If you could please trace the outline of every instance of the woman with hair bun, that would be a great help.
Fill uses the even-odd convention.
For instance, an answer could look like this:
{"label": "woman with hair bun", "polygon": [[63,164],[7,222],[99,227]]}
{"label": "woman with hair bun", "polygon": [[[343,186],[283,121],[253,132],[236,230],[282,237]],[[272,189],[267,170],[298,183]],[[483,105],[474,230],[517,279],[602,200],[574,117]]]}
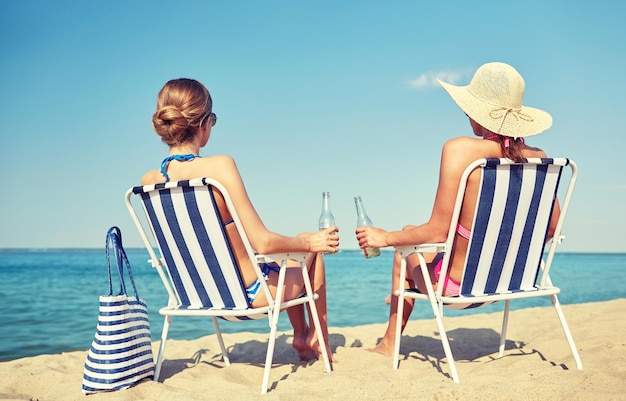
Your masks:
{"label": "woman with hair bun", "polygon": [[[252,204],[234,160],[228,155],[218,155],[201,158],[199,150],[206,146],[217,120],[216,114],[212,110],[212,99],[208,90],[199,82],[193,79],[181,78],[168,81],[158,94],[157,107],[152,119],[154,130],[169,147],[168,156],[162,161],[160,169],[147,172],[141,180],[141,185],[146,185],[205,177],[217,180],[228,190],[249,240],[255,251],[262,254],[270,254],[290,252],[309,252],[307,263],[313,291],[319,295],[316,303],[326,347],[330,361],[334,361],[328,339],[325,269],[322,253],[338,253],[339,239],[336,226],[312,233],[301,233],[294,237],[285,236],[268,230],[261,220]],[[258,291],[257,278],[234,224],[228,224],[231,220],[221,196],[215,194],[226,230],[233,247],[233,253],[237,260],[250,303],[256,307],[267,306],[267,299],[262,291]],[[293,345],[302,361],[321,357],[319,343],[315,330],[309,327],[306,319],[304,306],[288,308],[288,315],[294,330]],[[285,300],[297,298],[303,291],[304,283],[299,269],[287,269],[284,292]],[[276,264],[266,264],[267,268],[263,269],[270,291],[275,294],[278,277]]]}

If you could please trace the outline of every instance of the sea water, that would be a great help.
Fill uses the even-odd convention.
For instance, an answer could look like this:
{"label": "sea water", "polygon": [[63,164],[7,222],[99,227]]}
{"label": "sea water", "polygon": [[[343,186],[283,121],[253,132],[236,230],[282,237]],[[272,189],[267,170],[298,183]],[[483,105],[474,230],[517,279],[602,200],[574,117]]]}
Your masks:
{"label": "sea water", "polygon": [[[0,328],[0,361],[35,355],[88,349],[94,336],[98,311],[98,296],[108,294],[108,283],[104,250],[64,249],[60,250],[0,250],[0,314],[2,321]],[[365,259],[361,250],[343,250],[337,254],[325,255],[326,266],[329,327],[343,327],[387,322],[389,307],[383,302],[391,289],[391,271],[393,252],[384,249],[380,258]],[[562,304],[571,304],[602,301],[626,297],[626,283],[623,279],[626,268],[626,254],[584,254],[564,253],[555,255],[551,272],[552,279],[561,289],[560,300]],[[167,303],[167,295],[155,270],[147,263],[148,255],[144,249],[127,249],[139,295],[148,302],[153,342],[159,339],[164,321],[157,311]],[[214,333],[211,319],[198,317],[174,317],[168,338],[190,340]],[[267,320],[239,323],[222,322],[220,326],[223,332],[244,331],[267,332]],[[496,304],[470,311],[445,310],[445,316],[452,316],[470,313],[487,313],[501,311],[504,303]],[[512,309],[551,305],[548,298],[512,301]],[[415,306],[411,319],[432,318],[432,311],[427,303],[421,302]],[[280,318],[279,330],[289,330],[290,326],[285,313]],[[131,285],[127,280],[127,289],[131,291]],[[120,287],[114,283],[114,293]]]}

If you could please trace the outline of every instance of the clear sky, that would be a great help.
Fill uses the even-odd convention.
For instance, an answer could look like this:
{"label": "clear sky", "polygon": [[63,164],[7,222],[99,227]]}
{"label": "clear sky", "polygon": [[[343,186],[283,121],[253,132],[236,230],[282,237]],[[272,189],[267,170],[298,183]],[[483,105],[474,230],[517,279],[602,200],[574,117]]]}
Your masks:
{"label": "clear sky", "polygon": [[106,231],[112,225],[121,226],[127,247],[141,244],[124,205],[124,194],[147,170],[157,168],[168,150],[150,128],[158,91],[167,80],[180,77],[196,78],[210,89],[218,122],[202,155],[230,154],[236,161],[256,209],[269,229],[289,235],[317,229],[322,191],[329,191],[344,249],[356,248],[354,195],[361,195],[373,223],[389,230],[426,221],[433,206],[441,145],[450,137],[472,135],[466,117],[433,78],[466,85],[477,67],[486,62],[503,61],[516,67],[526,80],[525,104],[551,112],[555,122],[550,130],[529,140],[529,144],[543,148],[549,155],[574,159],[580,168],[579,181],[564,229],[567,238],[561,251],[626,252],[626,197],[625,136],[626,1],[583,2],[532,0],[523,2],[481,1],[114,1],[66,1],[0,0],[0,131],[3,167],[0,194],[0,247],[103,247]]}

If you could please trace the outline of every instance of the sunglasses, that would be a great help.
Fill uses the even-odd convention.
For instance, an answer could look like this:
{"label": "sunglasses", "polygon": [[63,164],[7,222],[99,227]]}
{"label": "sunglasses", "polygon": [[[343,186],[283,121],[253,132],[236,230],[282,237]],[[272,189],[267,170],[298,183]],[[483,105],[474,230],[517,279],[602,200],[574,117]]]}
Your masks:
{"label": "sunglasses", "polygon": [[[211,112],[208,116],[209,121],[210,120],[212,128],[214,126],[215,126],[217,119],[217,118],[216,114]],[[203,120],[200,126],[205,122]]]}

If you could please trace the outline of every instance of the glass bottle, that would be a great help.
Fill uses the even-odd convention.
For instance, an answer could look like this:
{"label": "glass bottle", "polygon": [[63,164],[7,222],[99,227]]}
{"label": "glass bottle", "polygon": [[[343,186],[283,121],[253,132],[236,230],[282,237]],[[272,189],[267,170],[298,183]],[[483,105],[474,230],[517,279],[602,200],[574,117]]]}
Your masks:
{"label": "glass bottle", "polygon": [[331,227],[335,225],[335,220],[333,215],[331,211],[330,202],[330,192],[322,192],[322,211],[319,220],[319,230],[322,230]]}
{"label": "glass bottle", "polygon": [[[357,214],[357,227],[366,226],[371,226],[373,225],[371,220],[368,216],[365,210],[362,200],[360,196],[354,197]],[[381,253],[380,249],[376,248],[368,247],[363,250],[366,258],[372,258],[380,255]]]}

